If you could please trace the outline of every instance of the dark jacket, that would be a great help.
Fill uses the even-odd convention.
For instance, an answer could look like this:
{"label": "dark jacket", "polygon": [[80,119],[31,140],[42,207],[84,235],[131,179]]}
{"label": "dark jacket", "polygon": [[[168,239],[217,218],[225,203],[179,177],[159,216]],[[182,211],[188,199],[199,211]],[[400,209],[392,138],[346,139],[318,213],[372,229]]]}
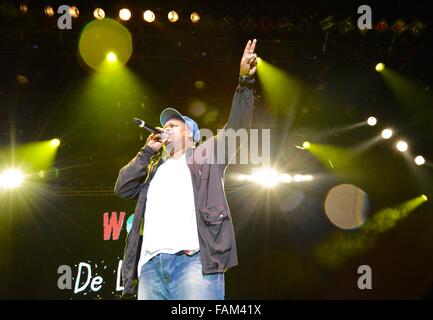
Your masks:
{"label": "dark jacket", "polygon": [[[209,152],[213,155],[217,141],[222,138],[218,135],[209,139],[197,147],[187,151],[186,158],[191,174],[197,219],[201,260],[204,274],[221,272],[238,264],[234,231],[231,217],[224,190],[223,179],[225,170],[234,154],[226,154],[224,163],[220,164],[203,161],[203,155]],[[142,237],[140,235],[140,228],[145,216],[146,202],[149,185],[157,169],[162,162],[160,154],[149,147],[145,146],[138,153],[127,165],[120,169],[118,178],[115,185],[114,192],[122,198],[137,199],[133,224],[127,238],[122,267],[122,272],[124,287],[123,296],[135,295],[138,281],[138,262],[140,257]],[[224,129],[249,129],[251,124],[254,98],[252,89],[248,87],[239,85],[234,95],[230,115]],[[195,160],[200,157],[200,161]]]}

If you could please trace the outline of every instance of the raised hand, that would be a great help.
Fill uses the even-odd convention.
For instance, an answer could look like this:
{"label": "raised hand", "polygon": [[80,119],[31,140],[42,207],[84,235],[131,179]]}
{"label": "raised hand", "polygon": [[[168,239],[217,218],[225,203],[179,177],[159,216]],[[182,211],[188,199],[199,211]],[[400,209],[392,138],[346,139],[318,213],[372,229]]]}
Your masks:
{"label": "raised hand", "polygon": [[257,55],[258,54],[254,53],[257,41],[255,38],[253,41],[249,40],[246,45],[244,51],[240,64],[240,75],[248,75],[252,76],[256,73],[257,59]]}

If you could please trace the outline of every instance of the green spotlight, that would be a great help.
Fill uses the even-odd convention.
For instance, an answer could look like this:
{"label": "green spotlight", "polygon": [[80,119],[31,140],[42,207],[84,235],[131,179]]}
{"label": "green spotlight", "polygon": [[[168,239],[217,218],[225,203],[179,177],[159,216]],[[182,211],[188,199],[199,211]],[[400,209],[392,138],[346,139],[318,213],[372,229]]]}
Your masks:
{"label": "green spotlight", "polygon": [[267,98],[269,107],[270,109],[275,115],[288,116],[292,106],[298,103],[299,96],[302,89],[302,84],[298,79],[262,58],[257,57],[257,74],[263,89],[263,95]]}
{"label": "green spotlight", "polygon": [[61,142],[60,141],[60,140],[56,138],[57,139],[53,139],[50,141],[50,145],[52,148],[56,148],[59,147]]}
{"label": "green spotlight", "polygon": [[311,143],[307,141],[303,142],[303,148],[305,149],[309,149],[311,147]]}
{"label": "green spotlight", "polygon": [[428,199],[428,197],[424,194],[422,195],[421,196],[422,200],[427,201]]}
{"label": "green spotlight", "polygon": [[4,189],[14,189],[20,187],[24,181],[24,175],[20,170],[14,169],[9,169],[5,171],[0,175],[0,186]]}
{"label": "green spotlight", "polygon": [[377,72],[383,72],[385,69],[385,64],[383,63],[378,63],[375,68]]}
{"label": "green spotlight", "polygon": [[111,63],[113,63],[117,61],[117,55],[113,52],[109,52],[106,57],[107,60]]}
{"label": "green spotlight", "polygon": [[117,21],[109,18],[105,18],[101,20],[96,19],[87,24],[81,33],[78,47],[80,56],[85,64],[95,70],[104,73],[111,72],[126,64],[130,58],[132,53],[132,38],[128,29]]}

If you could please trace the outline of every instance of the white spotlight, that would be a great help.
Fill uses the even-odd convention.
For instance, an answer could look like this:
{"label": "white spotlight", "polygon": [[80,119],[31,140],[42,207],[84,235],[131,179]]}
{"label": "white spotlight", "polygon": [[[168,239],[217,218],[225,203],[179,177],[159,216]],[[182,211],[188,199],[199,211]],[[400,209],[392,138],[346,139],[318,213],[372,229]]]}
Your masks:
{"label": "white spotlight", "polygon": [[279,175],[275,170],[267,168],[268,169],[263,169],[256,172],[251,175],[251,180],[268,188],[276,186],[279,182]]}
{"label": "white spotlight", "polygon": [[150,23],[154,22],[156,17],[155,18],[155,14],[154,12],[150,10],[146,10],[143,14],[143,18],[146,22]]}
{"label": "white spotlight", "polygon": [[377,119],[374,117],[369,117],[367,121],[368,125],[373,126],[375,126],[377,123]]}
{"label": "white spotlight", "polygon": [[390,129],[385,129],[381,132],[383,133],[381,134],[384,139],[390,139],[392,137],[393,133],[394,132]]}
{"label": "white spotlight", "polygon": [[293,179],[292,178],[289,174],[280,174],[279,178],[280,182],[285,183],[291,183]]}
{"label": "white spotlight", "polygon": [[249,177],[247,175],[243,174],[239,174],[237,177],[238,180],[240,181],[244,181],[248,180]]}
{"label": "white spotlight", "polygon": [[119,11],[119,18],[124,21],[126,21],[130,19],[132,15],[130,10],[126,8],[124,8]]}
{"label": "white spotlight", "polygon": [[168,20],[173,23],[178,21],[179,17],[178,13],[175,11],[173,10],[168,13]]}
{"label": "white spotlight", "polygon": [[415,160],[416,165],[420,166],[425,164],[425,160],[424,157],[419,155],[419,156],[416,157]]}
{"label": "white spotlight", "polygon": [[294,181],[297,182],[311,181],[313,180],[313,176],[311,175],[302,175],[298,174],[294,176]]}
{"label": "white spotlight", "polygon": [[191,12],[190,18],[193,23],[195,23],[199,22],[200,18],[200,16],[198,12],[193,12],[192,14]]}
{"label": "white spotlight", "polygon": [[408,144],[404,141],[401,140],[396,143],[396,147],[400,152],[404,152],[407,151],[408,147]]}
{"label": "white spotlight", "polygon": [[17,188],[21,186],[24,180],[24,176],[22,172],[20,170],[14,169],[9,169],[5,171],[0,175],[0,186],[5,189],[12,189]]}
{"label": "white spotlight", "polygon": [[101,20],[105,18],[105,11],[101,8],[95,8],[93,12],[94,17],[99,20]]}

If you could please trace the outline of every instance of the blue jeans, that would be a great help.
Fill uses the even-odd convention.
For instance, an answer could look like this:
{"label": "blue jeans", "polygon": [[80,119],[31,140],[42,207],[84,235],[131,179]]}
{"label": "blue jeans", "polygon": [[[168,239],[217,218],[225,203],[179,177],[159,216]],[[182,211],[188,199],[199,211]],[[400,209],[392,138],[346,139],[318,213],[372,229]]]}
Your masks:
{"label": "blue jeans", "polygon": [[224,300],[224,272],[206,275],[202,274],[202,266],[200,256],[200,251],[192,256],[161,253],[154,257],[143,265],[139,275],[138,294],[138,300]]}

